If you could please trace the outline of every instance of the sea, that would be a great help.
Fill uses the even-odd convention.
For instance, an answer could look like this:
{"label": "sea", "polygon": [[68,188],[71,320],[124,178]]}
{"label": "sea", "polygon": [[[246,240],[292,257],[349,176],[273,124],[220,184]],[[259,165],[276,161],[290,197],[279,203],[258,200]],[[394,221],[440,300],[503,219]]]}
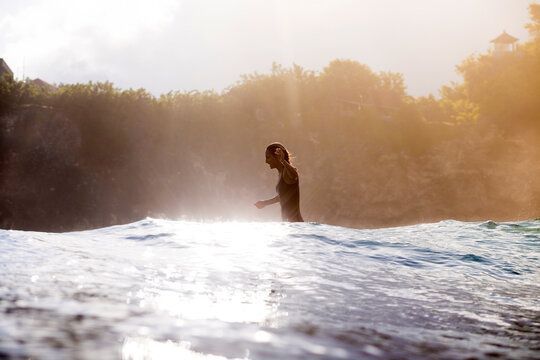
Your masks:
{"label": "sea", "polygon": [[213,360],[236,359],[540,359],[540,219],[515,222],[468,222],[450,221],[380,229],[355,229],[316,223],[254,222],[194,222],[147,218],[134,223],[86,231],[59,233],[0,230],[0,359],[184,359]]}

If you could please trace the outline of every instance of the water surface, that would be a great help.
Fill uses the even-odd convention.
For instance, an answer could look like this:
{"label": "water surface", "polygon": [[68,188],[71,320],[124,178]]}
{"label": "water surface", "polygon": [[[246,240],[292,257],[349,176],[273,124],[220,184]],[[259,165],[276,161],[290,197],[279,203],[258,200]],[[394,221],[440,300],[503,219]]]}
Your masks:
{"label": "water surface", "polygon": [[371,359],[540,358],[540,220],[511,223],[467,223],[452,221],[387,229],[359,230],[313,223],[203,223],[146,219],[135,223],[95,230],[62,234],[0,230],[0,358],[70,359]]}

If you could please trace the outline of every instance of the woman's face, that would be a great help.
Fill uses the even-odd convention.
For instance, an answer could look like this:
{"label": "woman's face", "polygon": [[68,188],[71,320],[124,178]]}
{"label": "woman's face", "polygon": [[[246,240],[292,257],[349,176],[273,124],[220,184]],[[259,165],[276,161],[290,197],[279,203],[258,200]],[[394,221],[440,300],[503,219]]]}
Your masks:
{"label": "woman's face", "polygon": [[272,169],[277,167],[277,160],[274,154],[267,150],[265,153],[266,161],[266,162],[270,167]]}

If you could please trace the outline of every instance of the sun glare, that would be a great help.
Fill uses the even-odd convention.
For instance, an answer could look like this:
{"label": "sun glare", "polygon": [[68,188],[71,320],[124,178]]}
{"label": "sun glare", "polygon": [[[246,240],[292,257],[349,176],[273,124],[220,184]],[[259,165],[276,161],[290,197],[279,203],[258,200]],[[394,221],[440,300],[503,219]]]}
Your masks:
{"label": "sun glare", "polygon": [[[278,247],[274,246],[275,239],[281,239],[288,228],[282,224],[235,223],[231,222],[208,224],[171,222],[170,233],[183,233],[178,241],[184,244],[186,239],[197,239],[197,246],[186,246],[181,265],[170,263],[159,270],[152,266],[152,262],[157,261],[160,255],[156,253],[142,255],[155,271],[145,271],[145,282],[138,292],[127,294],[127,303],[152,312],[176,318],[180,322],[218,321],[228,323],[250,323],[268,327],[276,327],[279,316],[287,316],[279,311],[280,301],[283,297],[275,287],[274,281],[279,277],[278,270],[269,265],[279,257]],[[162,358],[166,355],[174,358],[219,359],[223,358],[194,352],[188,343],[168,341],[164,342],[155,341],[150,338],[151,334],[143,334],[143,338],[126,338],[122,352],[124,359],[145,359]],[[252,342],[267,342],[272,335],[262,330],[257,330],[252,335]]]}
{"label": "sun glare", "polygon": [[[171,263],[155,271],[145,271],[145,283],[137,293],[127,293],[127,303],[160,314],[176,318],[180,323],[206,321],[217,321],[229,323],[250,323],[274,328],[280,315],[287,316],[279,312],[280,299],[284,296],[274,289],[274,280],[280,276],[277,269],[269,267],[279,256],[278,247],[274,245],[275,239],[281,239],[288,228],[281,224],[236,223],[232,222],[211,224],[170,222],[170,232],[183,234],[178,242],[185,243],[185,239],[197,239],[197,246],[187,246],[181,265]],[[138,336],[125,338],[122,348],[122,359],[226,359],[226,358],[194,351],[188,341],[155,341],[151,335],[143,331]],[[252,341],[261,343],[270,341],[272,334],[257,328],[251,336]],[[143,255],[144,260],[151,262],[157,261],[159,256],[157,252]],[[134,270],[126,267],[126,273]]]}
{"label": "sun glare", "polygon": [[[164,290],[163,288],[148,287],[137,294],[141,306],[151,306],[156,309],[184,319],[214,319],[226,322],[263,323],[277,311],[277,306],[271,298],[271,278],[276,274],[271,274],[267,264],[274,251],[271,246],[273,240],[270,234],[261,234],[258,224],[232,223],[217,223],[212,225],[213,232],[206,234],[205,241],[208,246],[196,248],[189,267],[191,271],[184,274],[174,274],[174,268],[169,267],[163,270],[171,283],[166,285],[164,289],[176,289],[176,278],[181,277],[185,280],[177,291]],[[239,276],[240,272],[251,274],[251,287],[239,287],[234,283],[245,283],[246,279],[236,282],[231,282],[231,277]],[[194,224],[193,233],[183,234],[188,238],[200,238],[200,224]],[[160,283],[157,279],[149,279],[150,283]],[[282,233],[282,229],[275,229]]]}

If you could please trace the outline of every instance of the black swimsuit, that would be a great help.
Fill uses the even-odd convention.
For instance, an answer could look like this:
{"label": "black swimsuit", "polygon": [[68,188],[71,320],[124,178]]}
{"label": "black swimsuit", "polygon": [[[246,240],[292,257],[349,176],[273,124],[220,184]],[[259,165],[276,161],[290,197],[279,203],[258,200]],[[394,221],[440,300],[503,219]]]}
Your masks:
{"label": "black swimsuit", "polygon": [[292,184],[287,184],[283,179],[282,174],[280,174],[280,178],[276,188],[277,194],[278,192],[281,208],[282,221],[297,222],[304,222],[300,212],[299,201],[299,182],[297,181]]}

